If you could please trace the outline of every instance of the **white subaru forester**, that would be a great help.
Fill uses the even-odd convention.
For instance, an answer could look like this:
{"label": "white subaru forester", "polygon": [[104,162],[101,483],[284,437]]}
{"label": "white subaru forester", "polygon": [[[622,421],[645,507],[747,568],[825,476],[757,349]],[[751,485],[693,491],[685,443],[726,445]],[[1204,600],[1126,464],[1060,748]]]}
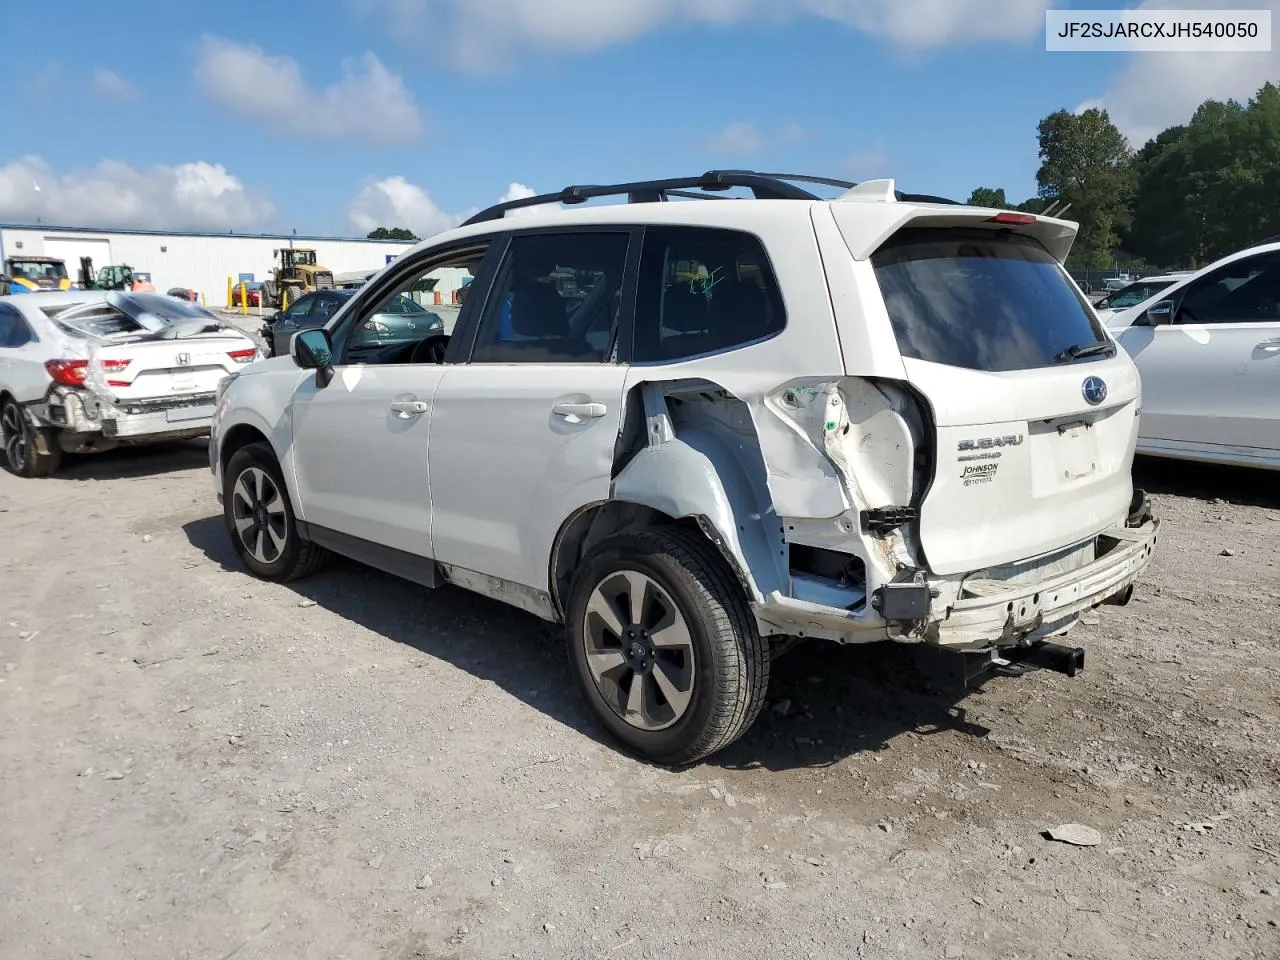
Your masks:
{"label": "white subaru forester", "polygon": [[[378,273],[325,327],[294,335],[289,355],[251,364],[222,384],[213,426],[210,460],[232,543],[256,576],[285,582],[313,571],[331,550],[428,586],[455,584],[566,625],[570,661],[592,713],[624,746],[659,763],[686,764],[726,747],[753,723],[765,698],[772,655],[799,637],[855,644],[890,639],[948,651],[967,677],[1039,667],[1076,674],[1084,651],[1056,643],[1091,607],[1126,602],[1156,543],[1158,522],[1130,479],[1141,404],[1139,376],[1062,268],[1077,224],[900,193],[890,180],[854,183],[723,170],[683,179],[572,189],[500,205],[418,245]],[[474,276],[451,334],[394,342],[352,336],[394,296],[461,287]],[[630,202],[571,208],[604,195]],[[810,191],[814,182],[843,191],[829,199]]]}

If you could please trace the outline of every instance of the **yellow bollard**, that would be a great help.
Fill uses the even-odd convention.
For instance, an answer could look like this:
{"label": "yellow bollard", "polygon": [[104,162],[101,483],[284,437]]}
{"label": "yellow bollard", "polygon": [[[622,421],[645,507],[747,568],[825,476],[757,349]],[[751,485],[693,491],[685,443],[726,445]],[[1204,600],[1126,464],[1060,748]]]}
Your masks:
{"label": "yellow bollard", "polygon": [[246,287],[245,282],[241,281],[240,285],[241,305],[241,309],[242,315],[247,315],[247,304]]}
{"label": "yellow bollard", "polygon": [[233,287],[233,279],[228,275],[227,284],[226,303],[229,310],[233,305],[233,299],[232,295]]}
{"label": "yellow bollard", "polygon": [[287,295],[287,290],[281,289],[281,305],[280,309],[282,313],[289,307]]}

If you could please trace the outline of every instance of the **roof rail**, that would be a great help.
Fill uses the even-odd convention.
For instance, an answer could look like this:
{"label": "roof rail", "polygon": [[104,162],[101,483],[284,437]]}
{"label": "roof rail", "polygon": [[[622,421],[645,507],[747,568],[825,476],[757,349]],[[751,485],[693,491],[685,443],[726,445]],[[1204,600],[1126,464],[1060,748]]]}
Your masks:
{"label": "roof rail", "polygon": [[[716,195],[736,187],[750,189],[755,199],[789,199],[814,201],[822,198],[790,181],[823,185],[849,190],[857,187],[855,183],[834,179],[805,175],[761,173],[748,170],[711,170],[700,176],[602,185],[581,185],[569,186],[558,192],[516,199],[493,205],[477,213],[464,222],[463,226],[505,218],[507,211],[557,203],[567,205],[581,204],[590,199],[615,196],[626,196],[629,203],[665,202],[674,197],[686,199],[729,199]],[[955,204],[948,199],[923,195],[897,193],[896,200]]]}

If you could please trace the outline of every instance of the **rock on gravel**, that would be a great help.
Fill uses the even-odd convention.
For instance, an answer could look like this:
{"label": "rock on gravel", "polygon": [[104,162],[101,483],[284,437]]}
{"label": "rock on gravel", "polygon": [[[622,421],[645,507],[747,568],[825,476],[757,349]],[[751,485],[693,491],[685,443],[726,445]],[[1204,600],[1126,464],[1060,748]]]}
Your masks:
{"label": "rock on gravel", "polygon": [[1056,841],[1076,846],[1096,846],[1101,844],[1102,838],[1100,832],[1093,828],[1081,824],[1069,823],[1050,829],[1047,833],[1049,838]]}

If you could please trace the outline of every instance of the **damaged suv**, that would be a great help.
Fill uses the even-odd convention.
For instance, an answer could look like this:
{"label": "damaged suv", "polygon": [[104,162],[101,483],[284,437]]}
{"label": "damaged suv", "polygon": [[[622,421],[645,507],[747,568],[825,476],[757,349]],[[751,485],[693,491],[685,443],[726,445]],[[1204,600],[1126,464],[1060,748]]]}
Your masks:
{"label": "damaged suv", "polygon": [[[252,364],[221,384],[209,450],[231,542],[254,575],[283,582],[315,570],[330,550],[426,585],[455,584],[565,625],[572,668],[593,715],[624,746],[659,763],[686,764],[726,747],[751,725],[764,703],[772,656],[798,637],[852,643],[894,640],[951,651],[968,676],[1030,664],[1076,673],[1084,653],[1053,641],[1099,604],[1126,601],[1151,556],[1159,524],[1130,478],[1139,418],[1140,379],[1061,267],[1076,234],[1074,223],[900,193],[890,180],[860,184],[726,170],[684,179],[581,188],[504,203],[408,251],[373,278],[324,327],[295,334],[288,355]],[[389,300],[430,279],[475,276],[452,333],[384,347],[363,342],[355,332]],[[617,195],[631,202],[566,209],[595,197]],[[829,199],[809,190],[816,182],[842,191]]]}

